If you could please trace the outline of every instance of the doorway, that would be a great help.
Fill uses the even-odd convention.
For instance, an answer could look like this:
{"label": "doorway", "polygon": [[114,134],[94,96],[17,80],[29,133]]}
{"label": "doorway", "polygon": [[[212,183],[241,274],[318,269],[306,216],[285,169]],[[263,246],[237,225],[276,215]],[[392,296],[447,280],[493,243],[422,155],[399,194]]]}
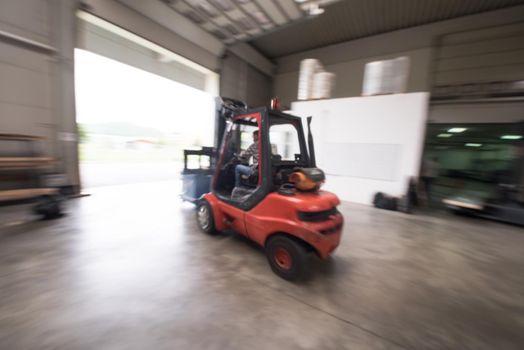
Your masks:
{"label": "doorway", "polygon": [[75,80],[77,119],[79,130],[79,151],[82,186],[88,188],[133,183],[177,180],[183,165],[183,149],[213,146],[214,118],[214,97],[217,93],[218,75],[140,38],[91,15],[79,13],[79,47],[75,51]]}

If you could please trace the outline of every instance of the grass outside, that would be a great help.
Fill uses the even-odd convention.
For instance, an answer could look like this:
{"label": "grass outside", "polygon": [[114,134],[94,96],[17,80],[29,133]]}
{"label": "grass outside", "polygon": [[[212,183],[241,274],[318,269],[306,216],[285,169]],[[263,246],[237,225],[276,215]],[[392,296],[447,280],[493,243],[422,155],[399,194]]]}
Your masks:
{"label": "grass outside", "polygon": [[79,157],[81,162],[105,162],[109,163],[122,162],[128,162],[132,163],[143,162],[157,162],[176,161],[178,162],[183,161],[183,151],[184,147],[180,146],[171,146],[153,147],[145,149],[134,149],[116,148],[104,147],[99,145],[89,144],[79,144]]}

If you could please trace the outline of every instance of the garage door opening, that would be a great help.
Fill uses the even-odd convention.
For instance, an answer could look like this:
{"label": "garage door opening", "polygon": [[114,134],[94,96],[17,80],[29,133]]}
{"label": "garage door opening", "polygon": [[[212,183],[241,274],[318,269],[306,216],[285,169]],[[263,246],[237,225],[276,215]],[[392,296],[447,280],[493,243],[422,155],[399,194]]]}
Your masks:
{"label": "garage door opening", "polygon": [[183,149],[213,145],[214,118],[214,100],[218,78],[216,74],[131,34],[87,14],[80,16],[79,47],[75,51],[75,79],[77,118],[80,139],[79,144],[80,169],[83,188],[143,182],[177,180],[183,165]]}

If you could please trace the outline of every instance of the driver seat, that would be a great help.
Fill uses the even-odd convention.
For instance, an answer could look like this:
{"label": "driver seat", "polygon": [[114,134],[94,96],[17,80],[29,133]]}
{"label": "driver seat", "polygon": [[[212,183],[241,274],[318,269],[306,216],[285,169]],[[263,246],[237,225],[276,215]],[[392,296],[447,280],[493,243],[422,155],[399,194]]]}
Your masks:
{"label": "driver seat", "polygon": [[[257,171],[248,176],[246,175],[241,175],[242,185],[246,187],[253,188],[254,188],[258,186],[258,171]],[[282,160],[282,156],[278,154],[272,154],[271,158],[272,164],[273,165],[274,163],[278,163]]]}
{"label": "driver seat", "polygon": [[251,175],[241,175],[241,178],[242,184],[244,187],[253,188],[257,187],[258,183],[258,171],[254,171]]}

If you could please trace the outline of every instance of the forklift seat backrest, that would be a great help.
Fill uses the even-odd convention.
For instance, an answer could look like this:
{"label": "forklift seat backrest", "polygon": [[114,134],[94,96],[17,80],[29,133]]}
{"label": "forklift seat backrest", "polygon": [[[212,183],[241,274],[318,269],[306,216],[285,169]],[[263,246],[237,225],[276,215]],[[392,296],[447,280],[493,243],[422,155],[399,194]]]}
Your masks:
{"label": "forklift seat backrest", "polygon": [[272,163],[279,162],[282,160],[282,156],[278,154],[273,154],[271,157]]}

